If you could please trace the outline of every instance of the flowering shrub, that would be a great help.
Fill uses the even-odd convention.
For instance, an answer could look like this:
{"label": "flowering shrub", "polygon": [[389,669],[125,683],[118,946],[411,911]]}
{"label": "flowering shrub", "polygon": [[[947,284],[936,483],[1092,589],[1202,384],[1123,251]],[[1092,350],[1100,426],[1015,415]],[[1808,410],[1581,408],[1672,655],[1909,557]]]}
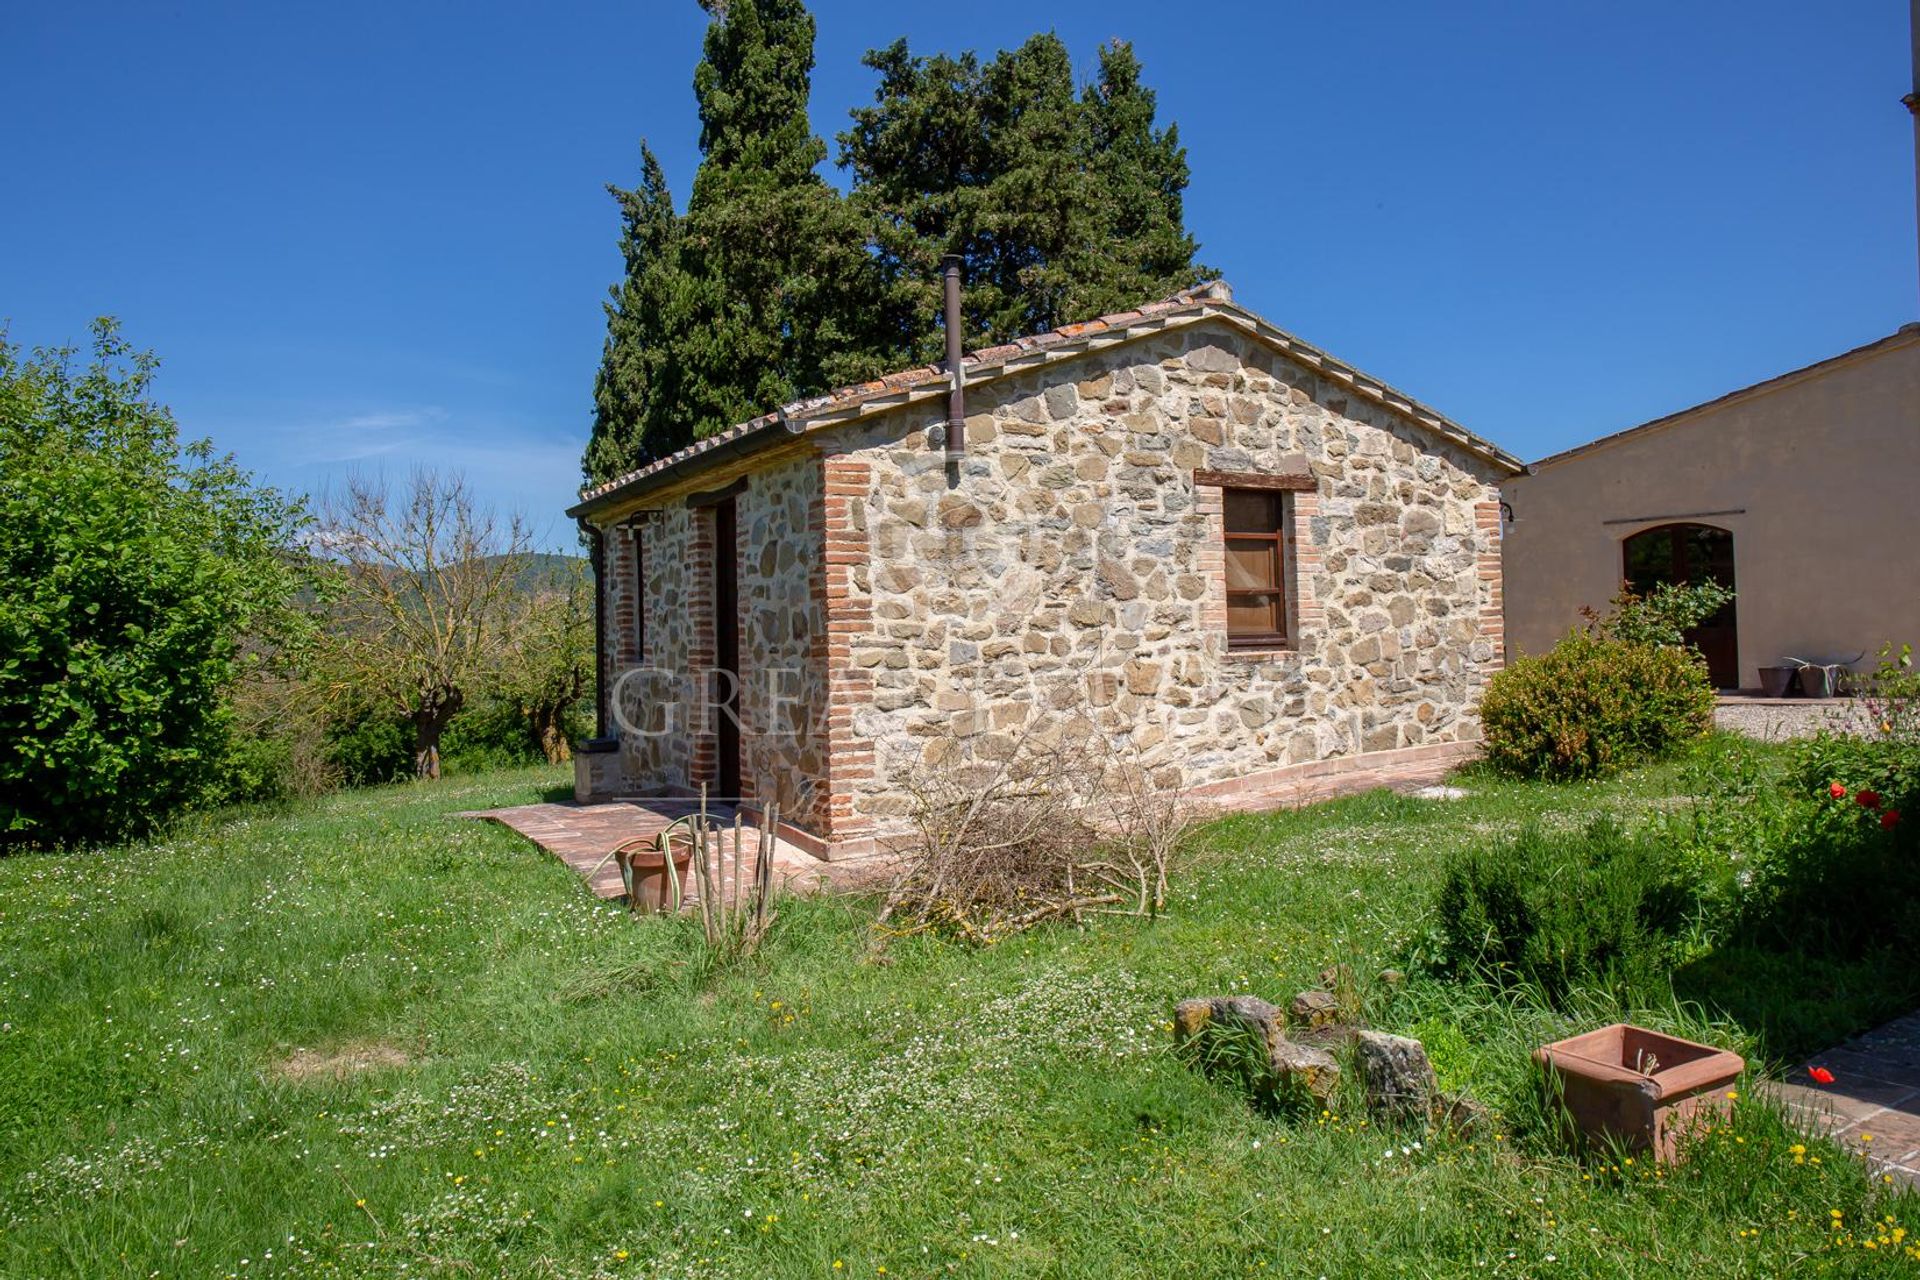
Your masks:
{"label": "flowering shrub", "polygon": [[1791,790],[1786,822],[1755,854],[1741,923],[1756,940],[1854,956],[1879,947],[1920,946],[1920,842],[1909,814],[1920,814],[1920,739],[1905,740],[1885,732],[1866,737],[1823,735],[1798,747],[1787,785]]}
{"label": "flowering shrub", "polygon": [[1582,610],[1589,631],[1604,638],[1652,646],[1684,646],[1686,631],[1712,618],[1734,599],[1734,592],[1712,581],[1691,584],[1659,583],[1643,595],[1627,588],[1614,597],[1606,615],[1588,608]]}
{"label": "flowering shrub", "polygon": [[1774,951],[1851,958],[1890,948],[1920,946],[1920,740],[1882,732],[1861,736],[1827,734],[1795,745],[1784,770],[1752,773],[1701,786],[1703,801],[1667,823],[1667,834],[1702,866],[1723,865],[1736,873],[1712,906],[1728,937]]}
{"label": "flowering shrub", "polygon": [[1703,661],[1690,649],[1633,642],[1597,635],[1591,630],[1571,633],[1545,654],[1517,659],[1492,679],[1480,706],[1487,756],[1495,766],[1514,775],[1554,779],[1588,779],[1667,752],[1680,743],[1699,737],[1711,727],[1714,695]]}
{"label": "flowering shrub", "polygon": [[1920,745],[1920,670],[1915,670],[1911,645],[1894,646],[1889,644],[1880,651],[1881,662],[1874,674],[1853,678],[1870,724],[1888,741]]}

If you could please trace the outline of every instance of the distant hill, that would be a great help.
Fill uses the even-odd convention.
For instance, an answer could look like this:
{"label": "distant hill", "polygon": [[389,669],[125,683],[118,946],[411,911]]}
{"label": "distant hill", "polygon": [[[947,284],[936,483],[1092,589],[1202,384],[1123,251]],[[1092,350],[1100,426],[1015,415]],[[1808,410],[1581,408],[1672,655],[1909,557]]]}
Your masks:
{"label": "distant hill", "polygon": [[[525,557],[527,563],[515,577],[515,589],[520,592],[530,593],[563,587],[567,579],[576,569],[591,581],[590,562],[587,557],[552,553],[535,553]],[[301,603],[308,605],[315,603],[314,593],[310,590],[301,592]],[[337,561],[323,559],[318,562],[324,573],[330,563],[336,568],[340,567]],[[504,557],[485,557],[483,561],[492,562]]]}
{"label": "distant hill", "polygon": [[517,577],[517,585],[521,590],[532,591],[544,589],[563,584],[569,575],[576,571],[591,576],[590,561],[584,556],[549,553],[537,553],[528,557],[528,563]]}

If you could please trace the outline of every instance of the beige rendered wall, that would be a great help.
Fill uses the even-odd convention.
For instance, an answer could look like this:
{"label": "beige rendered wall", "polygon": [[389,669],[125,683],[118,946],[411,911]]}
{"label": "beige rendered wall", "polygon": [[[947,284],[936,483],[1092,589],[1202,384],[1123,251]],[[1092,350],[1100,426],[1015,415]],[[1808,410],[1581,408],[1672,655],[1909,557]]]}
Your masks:
{"label": "beige rendered wall", "polygon": [[1834,661],[1891,641],[1920,643],[1920,330],[1907,330],[1869,349],[1553,461],[1502,487],[1514,517],[1503,542],[1508,640],[1517,653],[1540,653],[1578,622],[1581,605],[1601,606],[1616,592],[1622,571],[1622,542],[1635,532],[1680,518],[1727,528],[1734,536],[1739,658],[1742,686],[1758,686],[1758,668],[1787,656]]}

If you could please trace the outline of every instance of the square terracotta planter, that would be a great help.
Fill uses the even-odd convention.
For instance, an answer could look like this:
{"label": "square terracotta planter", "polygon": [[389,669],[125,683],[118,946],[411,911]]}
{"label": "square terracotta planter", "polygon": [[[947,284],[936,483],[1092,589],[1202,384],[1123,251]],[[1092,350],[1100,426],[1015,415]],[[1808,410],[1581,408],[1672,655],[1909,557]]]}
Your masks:
{"label": "square terracotta planter", "polygon": [[1731,1108],[1727,1094],[1745,1066],[1743,1058],[1733,1053],[1622,1023],[1539,1047],[1532,1056],[1546,1071],[1574,1125],[1589,1139],[1610,1139],[1633,1150],[1650,1151],[1661,1161],[1673,1161],[1681,1137],[1713,1115],[1723,1115]]}

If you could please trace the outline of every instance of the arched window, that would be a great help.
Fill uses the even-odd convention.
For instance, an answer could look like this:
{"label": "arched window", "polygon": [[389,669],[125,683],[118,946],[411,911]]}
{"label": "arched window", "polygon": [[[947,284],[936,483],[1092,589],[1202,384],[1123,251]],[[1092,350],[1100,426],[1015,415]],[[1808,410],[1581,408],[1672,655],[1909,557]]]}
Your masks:
{"label": "arched window", "polygon": [[[1623,579],[1635,592],[1644,593],[1660,583],[1688,584],[1712,581],[1730,590],[1736,589],[1733,533],[1717,526],[1692,523],[1674,523],[1643,530],[1627,538],[1623,545]],[[1731,601],[1716,614],[1688,632],[1687,639],[1704,655],[1715,687],[1726,689],[1739,687],[1736,605]]]}

